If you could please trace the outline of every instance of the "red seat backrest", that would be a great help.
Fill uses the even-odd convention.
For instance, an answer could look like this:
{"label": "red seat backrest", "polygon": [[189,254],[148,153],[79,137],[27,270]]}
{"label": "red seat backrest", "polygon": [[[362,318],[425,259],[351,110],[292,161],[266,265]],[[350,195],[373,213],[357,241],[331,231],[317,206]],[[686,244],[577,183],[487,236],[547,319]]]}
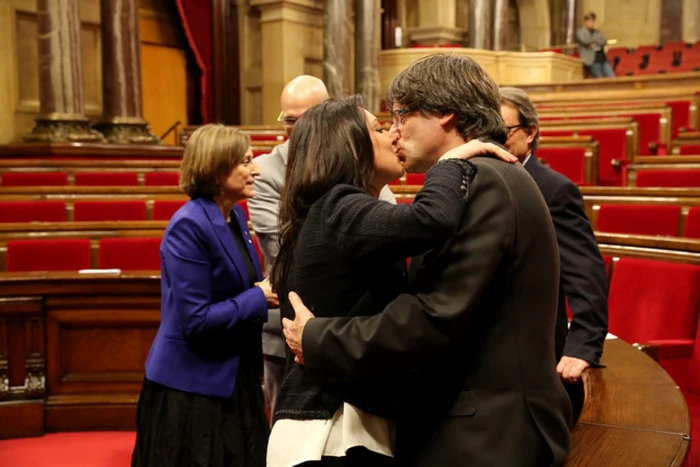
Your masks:
{"label": "red seat backrest", "polygon": [[684,144],[679,147],[679,154],[682,155],[700,155],[700,144]]}
{"label": "red seat backrest", "polygon": [[640,155],[653,155],[654,153],[651,148],[651,143],[656,143],[661,141],[660,120],[663,116],[659,113],[631,114],[620,114],[616,115],[620,117],[632,117],[639,123],[639,146],[638,150]]}
{"label": "red seat backrest", "polygon": [[182,200],[155,200],[153,206],[152,216],[152,220],[162,221],[165,220],[169,220],[173,216],[175,212],[188,201],[184,199]]}
{"label": "red seat backrest", "polygon": [[66,207],[64,201],[0,201],[0,222],[4,223],[15,222],[61,222],[66,221]]}
{"label": "red seat backrest", "polygon": [[107,238],[101,239],[99,245],[98,262],[99,268],[106,269],[118,268],[124,270],[160,270],[160,250],[161,237],[126,237],[124,238]]}
{"label": "red seat backrest", "polygon": [[649,205],[602,204],[598,211],[595,230],[602,232],[644,235],[678,236],[681,211],[681,206]]}
{"label": "red seat backrest", "polygon": [[671,169],[667,170],[642,170],[637,172],[636,179],[636,187],[683,187],[687,188],[696,187],[700,187],[700,170],[676,170]]}
{"label": "red seat backrest", "polygon": [[161,172],[146,172],[144,176],[144,186],[179,186],[179,172],[174,171],[170,171],[166,172],[165,171]]}
{"label": "red seat backrest", "polygon": [[35,271],[74,271],[91,268],[91,245],[89,239],[38,239],[34,240],[7,240],[7,272]]}
{"label": "red seat backrest", "polygon": [[599,129],[581,130],[578,134],[582,136],[593,136],[599,144],[599,184],[603,186],[624,186],[621,171],[612,166],[612,159],[622,160],[626,160],[627,150],[627,137],[625,128],[611,128],[609,129]]}
{"label": "red seat backrest", "polygon": [[586,149],[573,147],[544,147],[537,150],[537,156],[545,160],[551,169],[564,175],[576,184],[580,185],[585,183],[585,157]]}
{"label": "red seat backrest", "polygon": [[687,238],[695,238],[700,239],[700,207],[691,207],[688,212],[684,229],[683,236]]}
{"label": "red seat backrest", "polygon": [[75,175],[75,186],[138,186],[138,176],[136,173],[124,172],[77,172]]}
{"label": "red seat backrest", "polygon": [[4,172],[1,177],[2,186],[7,187],[34,186],[64,186],[68,185],[68,177],[66,173],[62,172]]}
{"label": "red seat backrest", "polygon": [[106,201],[76,201],[74,204],[74,221],[79,222],[91,221],[95,222],[110,221],[141,221],[146,220],[146,206],[144,200],[123,200],[115,201],[110,200]]}
{"label": "red seat backrest", "polygon": [[700,266],[635,258],[622,258],[614,265],[609,295],[609,331],[630,343],[641,343],[659,339],[693,339],[695,334],[700,296]]}

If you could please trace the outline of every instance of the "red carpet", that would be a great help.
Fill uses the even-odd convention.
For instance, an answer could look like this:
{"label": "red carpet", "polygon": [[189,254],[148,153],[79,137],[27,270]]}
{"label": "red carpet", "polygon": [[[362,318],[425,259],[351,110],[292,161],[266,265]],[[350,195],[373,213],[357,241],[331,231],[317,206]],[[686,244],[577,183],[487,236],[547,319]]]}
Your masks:
{"label": "red carpet", "polygon": [[0,466],[5,467],[129,467],[135,440],[135,432],[82,432],[78,433],[63,433],[49,434],[42,437],[0,441]]}

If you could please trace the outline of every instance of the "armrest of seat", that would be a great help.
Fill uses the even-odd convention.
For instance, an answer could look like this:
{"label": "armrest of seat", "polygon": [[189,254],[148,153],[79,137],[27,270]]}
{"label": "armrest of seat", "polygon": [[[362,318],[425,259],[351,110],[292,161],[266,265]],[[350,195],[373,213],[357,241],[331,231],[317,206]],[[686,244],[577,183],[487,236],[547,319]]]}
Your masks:
{"label": "armrest of seat", "polygon": [[692,355],[695,341],[692,339],[666,339],[662,340],[653,340],[648,342],[647,344],[651,344],[658,347],[658,358],[664,359],[690,358]]}

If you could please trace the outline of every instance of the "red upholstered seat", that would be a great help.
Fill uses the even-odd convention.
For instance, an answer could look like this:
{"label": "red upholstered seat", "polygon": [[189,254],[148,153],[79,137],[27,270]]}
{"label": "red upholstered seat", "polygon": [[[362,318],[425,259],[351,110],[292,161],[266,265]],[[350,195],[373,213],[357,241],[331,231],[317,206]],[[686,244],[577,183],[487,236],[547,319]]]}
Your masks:
{"label": "red upholstered seat", "polygon": [[679,147],[679,154],[682,155],[700,155],[700,144],[684,144]]}
{"label": "red upholstered seat", "polygon": [[578,185],[585,184],[585,157],[586,149],[581,147],[547,147],[537,149],[537,156],[545,160],[551,169],[562,174]]}
{"label": "red upholstered seat", "polygon": [[138,186],[138,177],[136,173],[124,172],[77,172],[75,175],[75,186]]}
{"label": "red upholstered seat", "polygon": [[621,171],[613,166],[611,162],[615,159],[622,161],[626,160],[627,150],[627,137],[625,128],[612,128],[608,129],[595,129],[578,131],[580,136],[593,136],[599,143],[599,184],[602,186],[620,186],[624,185]]}
{"label": "red upholstered seat", "polygon": [[684,229],[683,236],[687,238],[695,238],[700,239],[700,207],[691,207],[688,212]]}
{"label": "red upholstered seat", "polygon": [[165,220],[170,220],[174,213],[187,202],[184,198],[181,200],[155,200],[153,205],[152,218],[154,220],[162,221]]}
{"label": "red upholstered seat", "polygon": [[425,180],[425,174],[406,173],[405,178],[405,184],[408,185],[423,185]]}
{"label": "red upholstered seat", "polygon": [[91,267],[91,247],[89,239],[37,239],[35,240],[8,240],[7,245],[7,272],[35,271],[75,271]]}
{"label": "red upholstered seat", "polygon": [[100,241],[99,245],[98,262],[99,268],[106,269],[118,268],[124,270],[160,270],[160,249],[161,237],[129,237],[127,238],[105,238]]}
{"label": "red upholstered seat", "polygon": [[6,223],[13,222],[61,222],[66,221],[66,207],[64,201],[2,201],[0,204],[0,222]]}
{"label": "red upholstered seat", "polygon": [[651,235],[678,236],[681,211],[681,206],[649,205],[603,204],[599,208],[595,229],[601,232],[634,234],[641,235]]}
{"label": "red upholstered seat", "polygon": [[651,148],[655,145],[661,142],[660,120],[663,116],[659,113],[629,114],[620,113],[618,117],[632,117],[639,123],[639,155],[654,155],[655,151]]}
{"label": "red upholstered seat", "polygon": [[74,221],[78,222],[91,221],[141,221],[146,220],[146,206],[144,200],[125,200],[113,201],[76,201],[74,204]]}
{"label": "red upholstered seat", "polygon": [[700,170],[670,170],[642,170],[637,172],[636,183],[636,187],[683,187],[687,188],[694,187],[700,187]]}
{"label": "red upholstered seat", "polygon": [[145,186],[179,186],[179,172],[173,171],[163,172],[146,172],[144,176],[144,182]]}
{"label": "red upholstered seat", "polygon": [[243,210],[245,215],[245,219],[250,220],[249,211],[247,204],[247,202],[245,199],[240,201],[237,203]]}
{"label": "red upholstered seat", "polygon": [[413,198],[399,197],[396,198],[397,204],[412,204],[413,200]]}
{"label": "red upholstered seat", "polygon": [[677,382],[682,383],[688,376],[683,372],[679,373],[678,369],[687,367],[696,332],[698,309],[700,302],[700,266],[633,258],[622,258],[614,265],[609,295],[609,331],[630,343],[655,343],[659,345],[659,359],[661,364]]}
{"label": "red upholstered seat", "polygon": [[68,185],[68,177],[66,173],[62,172],[4,172],[1,178],[2,186],[9,187],[32,186],[64,186]]}

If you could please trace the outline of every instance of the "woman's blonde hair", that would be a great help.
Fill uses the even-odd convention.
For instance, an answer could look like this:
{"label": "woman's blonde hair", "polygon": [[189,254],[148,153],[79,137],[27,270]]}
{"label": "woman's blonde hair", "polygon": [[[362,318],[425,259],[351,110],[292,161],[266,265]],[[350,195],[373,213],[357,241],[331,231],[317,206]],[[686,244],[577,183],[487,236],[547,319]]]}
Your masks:
{"label": "woman's blonde hair", "polygon": [[217,124],[207,124],[194,131],[186,143],[180,170],[180,186],[190,198],[206,197],[210,199],[221,192],[221,180],[228,176],[232,169],[243,161],[245,155],[250,145],[250,139],[247,134],[235,128]]}

